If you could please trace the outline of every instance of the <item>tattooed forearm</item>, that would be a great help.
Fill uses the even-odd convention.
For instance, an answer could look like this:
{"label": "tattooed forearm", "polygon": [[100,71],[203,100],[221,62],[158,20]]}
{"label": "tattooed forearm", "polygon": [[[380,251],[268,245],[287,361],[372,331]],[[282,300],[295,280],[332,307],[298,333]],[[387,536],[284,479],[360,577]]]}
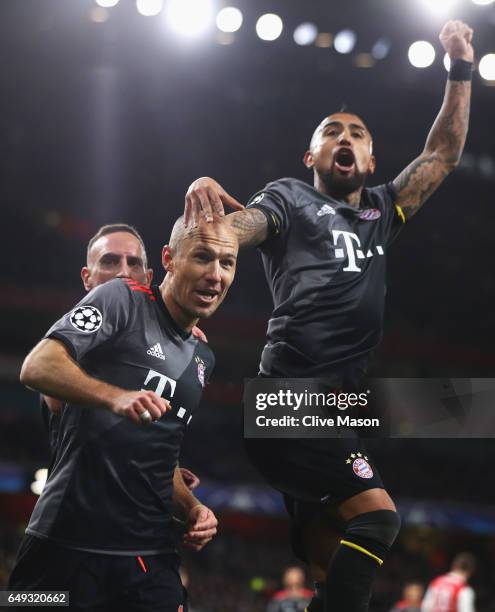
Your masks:
{"label": "tattooed forearm", "polygon": [[227,215],[227,219],[234,230],[239,240],[240,247],[252,246],[256,246],[262,243],[268,237],[268,223],[265,214],[260,210],[255,208],[251,208]]}
{"label": "tattooed forearm", "polygon": [[443,164],[438,162],[434,153],[426,156],[422,156],[413,161],[395,180],[394,183],[399,195],[398,204],[400,204],[406,218],[410,218],[431,195],[447,175],[448,171]]}
{"label": "tattooed forearm", "polygon": [[434,152],[449,165],[456,165],[460,159],[464,146],[468,130],[471,87],[471,81],[452,81],[448,80],[444,102],[437,118],[428,136],[424,151]]}
{"label": "tattooed forearm", "polygon": [[444,101],[441,109],[428,136],[423,153],[407,167],[403,171],[394,181],[398,194],[397,204],[401,206],[406,218],[411,217],[437,188],[458,163],[462,153],[468,129],[471,83],[466,81],[448,81]]}

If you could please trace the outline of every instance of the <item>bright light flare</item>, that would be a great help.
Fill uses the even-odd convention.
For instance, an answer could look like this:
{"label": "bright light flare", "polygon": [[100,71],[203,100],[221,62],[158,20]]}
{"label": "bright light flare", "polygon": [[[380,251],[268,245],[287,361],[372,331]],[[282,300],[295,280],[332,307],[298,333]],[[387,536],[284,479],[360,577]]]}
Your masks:
{"label": "bright light flare", "polygon": [[283,24],[282,19],[278,15],[269,13],[261,16],[256,23],[256,32],[260,39],[267,41],[274,41],[281,35],[283,28]]}
{"label": "bright light flare", "polygon": [[372,53],[373,58],[377,60],[381,60],[385,58],[389,54],[391,47],[391,43],[389,39],[385,38],[379,38],[375,43],[372,48],[371,55]]}
{"label": "bright light flare", "polygon": [[428,10],[436,15],[441,16],[447,15],[452,12],[453,8],[458,4],[459,0],[420,0],[421,4],[423,4]]}
{"label": "bright light flare", "polygon": [[153,16],[157,15],[161,12],[163,5],[163,0],[136,0],[136,6],[139,13],[144,16]]}
{"label": "bright light flare", "polygon": [[444,55],[443,62],[444,66],[447,72],[451,71],[450,70],[451,65],[451,61],[450,57],[447,53]]}
{"label": "bright light flare", "polygon": [[495,81],[495,53],[491,53],[486,55],[482,57],[479,63],[478,69],[480,74],[482,78],[488,81]]}
{"label": "bright light flare", "polygon": [[295,30],[293,36],[294,40],[297,44],[302,46],[306,46],[310,45],[314,43],[318,35],[318,29],[316,25],[310,22],[306,22],[299,25]]}
{"label": "bright light flare", "polygon": [[220,31],[228,33],[232,33],[237,31],[241,28],[243,21],[243,17],[242,13],[238,8],[234,7],[225,7],[219,11],[216,19],[216,23],[217,27]]}
{"label": "bright light flare", "polygon": [[433,62],[435,58],[435,50],[431,43],[424,41],[416,41],[409,47],[408,56],[410,63],[417,68],[425,68],[430,66]]}
{"label": "bright light flare", "polygon": [[472,0],[473,3],[477,5],[482,5],[482,6],[491,4],[495,1],[493,0]]}
{"label": "bright light flare", "polygon": [[118,4],[119,0],[96,0],[96,4],[104,8],[110,8],[115,6]]}
{"label": "bright light flare", "polygon": [[355,46],[356,42],[356,34],[351,30],[346,29],[341,31],[335,36],[334,43],[334,47],[336,51],[342,54],[346,54],[351,53]]}
{"label": "bright light flare", "polygon": [[213,7],[210,0],[167,0],[165,10],[166,20],[169,27],[176,32],[187,37],[193,37],[198,36],[205,32],[210,26],[213,20]]}

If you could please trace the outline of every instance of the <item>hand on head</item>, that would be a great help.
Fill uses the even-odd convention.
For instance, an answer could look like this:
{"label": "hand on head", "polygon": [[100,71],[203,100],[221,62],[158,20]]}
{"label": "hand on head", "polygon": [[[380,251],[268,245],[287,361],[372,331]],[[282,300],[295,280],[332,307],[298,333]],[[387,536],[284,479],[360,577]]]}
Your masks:
{"label": "hand on head", "polygon": [[208,177],[201,177],[191,184],[186,194],[185,201],[185,226],[197,225],[200,218],[204,218],[208,223],[213,221],[213,215],[225,216],[224,205],[228,206],[234,210],[243,210],[244,206],[224,190],[219,183]]}

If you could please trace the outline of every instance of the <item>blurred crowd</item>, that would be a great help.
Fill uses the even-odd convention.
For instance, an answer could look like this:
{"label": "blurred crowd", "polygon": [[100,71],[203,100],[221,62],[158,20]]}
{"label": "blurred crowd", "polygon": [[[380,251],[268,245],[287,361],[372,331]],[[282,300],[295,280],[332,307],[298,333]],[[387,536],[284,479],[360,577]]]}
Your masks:
{"label": "blurred crowd", "polygon": [[[273,601],[288,587],[283,571],[289,567],[302,567],[289,548],[283,533],[287,527],[283,524],[277,529],[268,529],[254,517],[250,517],[250,530],[246,533],[246,517],[240,515],[236,517],[220,517],[220,525],[227,524],[228,528],[221,528],[219,535],[199,554],[183,550],[182,579],[188,590],[192,612],[265,612]],[[470,550],[476,555],[477,566],[470,583],[475,591],[477,612],[493,612],[495,608],[495,568],[492,561],[495,555],[495,537],[481,537],[459,532],[441,532],[424,528],[409,528],[402,533],[378,576],[374,589],[371,612],[388,612],[408,597],[412,602],[424,591],[431,580],[449,570],[452,559],[459,550]],[[24,526],[1,525],[0,530],[0,588],[5,588]],[[313,587],[306,573],[302,585],[306,593]]]}

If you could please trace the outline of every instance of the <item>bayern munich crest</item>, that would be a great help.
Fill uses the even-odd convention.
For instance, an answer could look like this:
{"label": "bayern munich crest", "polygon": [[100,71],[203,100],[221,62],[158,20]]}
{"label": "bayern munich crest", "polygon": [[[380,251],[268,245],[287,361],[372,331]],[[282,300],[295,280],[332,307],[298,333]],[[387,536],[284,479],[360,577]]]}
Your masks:
{"label": "bayern munich crest", "polygon": [[363,220],[370,221],[375,220],[381,217],[381,212],[379,209],[373,208],[371,209],[367,209],[361,212],[359,216],[359,218]]}
{"label": "bayern munich crest", "polygon": [[366,479],[371,479],[373,476],[373,471],[369,463],[363,458],[358,458],[354,460],[352,465],[354,473],[361,478]]}
{"label": "bayern munich crest", "polygon": [[374,475],[372,468],[368,461],[368,457],[364,455],[360,452],[351,453],[349,457],[345,460],[347,465],[352,465],[353,472],[359,477],[365,479],[371,479]]}
{"label": "bayern munich crest", "polygon": [[70,322],[74,328],[84,333],[94,333],[101,327],[103,319],[101,312],[96,308],[92,306],[81,306],[75,309],[74,309],[70,316]]}
{"label": "bayern munich crest", "polygon": [[203,388],[205,385],[205,372],[206,368],[205,364],[201,358],[197,357],[196,356],[198,380]]}

